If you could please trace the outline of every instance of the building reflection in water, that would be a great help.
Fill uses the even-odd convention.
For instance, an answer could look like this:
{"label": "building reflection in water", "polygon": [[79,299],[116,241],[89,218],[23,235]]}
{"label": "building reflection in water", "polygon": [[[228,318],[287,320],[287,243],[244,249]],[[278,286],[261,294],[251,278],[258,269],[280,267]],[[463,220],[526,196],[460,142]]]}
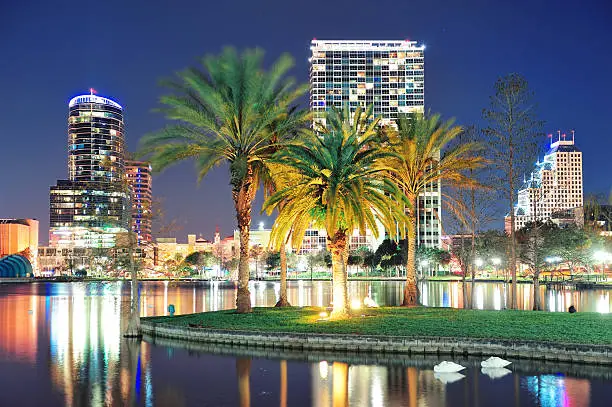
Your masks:
{"label": "building reflection in water", "polygon": [[544,407],[569,406],[588,406],[590,403],[590,384],[588,380],[571,378],[560,375],[541,375],[539,376],[531,376],[522,378],[522,386],[526,387],[530,395],[539,406]]}
{"label": "building reflection in water", "polygon": [[49,341],[50,375],[53,386],[63,393],[65,406],[96,405],[153,405],[153,391],[151,385],[149,362],[149,345],[125,341],[121,337],[124,321],[121,310],[129,309],[129,297],[122,298],[121,284],[106,284],[101,295],[92,295],[86,292],[86,285],[73,285],[70,296],[50,296],[46,312],[50,317]]}
{"label": "building reflection in water", "polygon": [[4,359],[20,362],[33,363],[36,359],[38,344],[38,339],[39,331],[37,322],[40,315],[44,315],[44,302],[40,301],[40,297],[36,295],[23,296],[5,297],[6,301],[0,301],[0,354]]}
{"label": "building reflection in water", "polygon": [[[50,382],[55,394],[61,394],[62,404],[70,406],[89,405],[153,405],[153,371],[151,361],[152,346],[144,342],[139,346],[120,338],[129,311],[130,285],[126,283],[75,283],[71,284],[30,284],[13,290],[9,296],[0,291],[0,362],[7,361],[43,369],[44,373],[36,373]],[[432,371],[413,367],[354,365],[331,361],[322,361],[303,367],[309,371],[312,402],[314,406],[347,405],[363,405],[382,406],[393,405],[430,406],[447,405],[447,386],[434,379]],[[169,281],[141,284],[141,315],[166,315],[168,304],[174,304],[177,314],[233,308],[235,301],[235,285],[217,282],[209,284],[177,284]],[[537,405],[588,405],[590,396],[590,381],[559,376],[532,376],[520,378],[516,375],[495,383],[504,383],[511,398],[512,385],[516,379],[515,403],[521,404],[519,386],[523,388],[523,399],[529,394]],[[604,290],[576,291],[547,290],[545,297],[546,309],[562,311],[572,303],[580,310],[610,312],[610,295]],[[350,296],[362,298],[368,296],[381,305],[399,303],[404,283],[350,282]],[[289,299],[292,304],[327,306],[331,295],[329,282],[305,282],[289,284]],[[429,283],[422,286],[423,302],[433,306],[463,306],[462,287],[455,283]],[[482,284],[475,287],[475,303],[481,308],[503,309],[508,297],[508,287],[502,284]],[[180,383],[167,384],[167,380],[156,383],[155,404],[186,405],[187,395],[199,390],[186,388]],[[292,369],[283,361],[274,364],[280,373],[280,380],[274,379],[273,385],[281,405],[291,404],[292,386]],[[276,302],[278,282],[257,282],[251,286],[256,306],[272,306]],[[235,362],[240,382],[241,402],[250,403],[252,395],[248,374],[261,374],[244,368],[252,362]],[[530,285],[520,285],[519,305],[531,305]],[[465,379],[465,383],[453,384],[455,389],[478,387],[477,373]],[[470,405],[475,405],[479,391],[474,389]],[[176,368],[194,356],[185,354]],[[481,376],[482,387],[490,385],[489,380]]]}
{"label": "building reflection in water", "polygon": [[446,386],[434,378],[433,371],[429,370],[420,370],[414,367],[392,367],[372,365],[350,365],[340,362],[329,362],[323,361],[312,365],[311,369],[313,406],[320,407],[332,406],[337,407],[343,407],[351,405],[366,405],[376,407],[399,405],[406,405],[410,407],[425,406],[446,406]]}
{"label": "building reflection in water", "polygon": [[251,358],[240,358],[240,357],[236,359],[236,373],[238,380],[238,385],[239,403],[240,407],[249,407],[251,398],[250,387],[251,363]]}
{"label": "building reflection in water", "polygon": [[[141,290],[141,316],[167,315],[168,305],[173,304],[177,314],[222,310],[235,307],[236,284],[227,282],[179,283],[166,281],[146,283]],[[541,296],[545,310],[563,312],[573,304],[580,311],[610,312],[610,295],[604,290],[583,291],[548,289],[541,285]],[[380,305],[399,305],[402,297],[403,282],[359,281],[350,281],[349,286],[349,297],[362,300],[367,297]],[[293,305],[326,307],[330,305],[331,297],[331,282],[301,280],[288,282],[288,300]],[[461,282],[420,282],[421,302],[426,306],[464,308],[464,303]],[[499,310],[509,307],[509,284],[499,283],[476,283],[473,302],[476,309],[490,309]],[[254,306],[274,306],[278,298],[279,282],[254,281],[250,283],[251,301]],[[532,309],[533,305],[532,285],[519,283],[517,303],[521,309]],[[471,294],[471,284],[467,283],[468,298]]]}

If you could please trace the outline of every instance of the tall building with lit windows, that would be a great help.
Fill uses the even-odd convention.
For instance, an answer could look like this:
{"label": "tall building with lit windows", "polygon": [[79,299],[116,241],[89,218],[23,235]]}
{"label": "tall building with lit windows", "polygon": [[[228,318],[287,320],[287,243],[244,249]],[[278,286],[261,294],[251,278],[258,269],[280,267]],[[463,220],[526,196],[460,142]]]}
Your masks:
{"label": "tall building with lit windows", "polygon": [[59,180],[56,185],[50,188],[50,245],[66,247],[114,247],[115,234],[128,230],[130,219],[130,197],[125,175],[124,155],[125,151],[123,107],[111,99],[93,95],[93,89],[91,94],[79,95],[70,100],[68,120],[68,180]]}
{"label": "tall building with lit windows", "polygon": [[[514,207],[515,221],[515,230],[522,228],[529,222],[551,220],[556,223],[568,223],[567,216],[560,216],[568,212],[579,211],[579,215],[572,215],[569,222],[581,224],[584,220],[582,212],[583,202],[582,152],[576,147],[572,130],[571,138],[559,131],[554,140],[552,135],[549,134],[550,144],[542,160],[538,158],[531,173],[524,177],[523,184],[518,192],[518,201]],[[509,233],[511,229],[511,222],[509,214],[505,218],[505,230]]]}
{"label": "tall building with lit windows", "polygon": [[[394,125],[396,118],[415,113],[424,113],[424,45],[418,45],[416,41],[399,40],[356,41],[350,40],[321,40],[313,39],[311,43],[310,72],[310,108],[314,113],[314,121],[325,125],[325,111],[332,107],[341,108],[348,105],[352,113],[359,107],[364,108],[373,104],[373,114],[381,119],[381,124]],[[417,243],[427,247],[439,247],[441,243],[441,203],[440,182],[428,186],[418,200]]]}
{"label": "tall building with lit windows", "polygon": [[132,209],[131,210],[131,228],[137,235],[139,243],[152,241],[151,228],[152,230],[151,219],[152,191],[152,170],[150,164],[146,162],[130,160],[126,160],[126,171],[127,181],[130,187]]}

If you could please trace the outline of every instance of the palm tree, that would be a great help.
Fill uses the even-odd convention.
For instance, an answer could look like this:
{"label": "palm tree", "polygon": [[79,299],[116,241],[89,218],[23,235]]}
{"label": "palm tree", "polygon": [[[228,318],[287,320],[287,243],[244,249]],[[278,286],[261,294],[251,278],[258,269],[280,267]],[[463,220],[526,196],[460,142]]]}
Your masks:
{"label": "palm tree", "polygon": [[248,289],[249,273],[249,239],[252,205],[267,160],[274,150],[271,146],[274,135],[270,130],[271,125],[289,110],[297,98],[305,93],[307,86],[295,86],[294,79],[286,77],[286,73],[293,65],[293,59],[288,55],[282,55],[267,72],[262,68],[263,52],[258,49],[245,51],[240,55],[232,48],[227,48],[218,56],[206,56],[201,60],[202,68],[190,68],[178,73],[176,80],[164,83],[174,92],[161,98],[166,117],[177,122],[158,132],[145,136],[141,141],[144,155],[148,154],[154,170],[158,171],[186,159],[195,159],[200,181],[212,167],[227,163],[229,167],[230,182],[240,236],[240,252],[236,306],[239,313],[251,312],[250,294]]}
{"label": "palm tree", "polygon": [[333,304],[332,319],[348,316],[347,280],[346,267],[348,252],[348,237],[357,228],[363,234],[368,227],[376,237],[380,233],[377,220],[388,230],[394,229],[395,222],[404,220],[405,216],[401,206],[396,204],[396,199],[402,200],[402,193],[386,175],[390,170],[384,162],[395,154],[390,151],[379,148],[378,119],[372,119],[371,109],[364,111],[357,109],[352,118],[348,109],[341,111],[334,109],[326,113],[327,127],[321,126],[319,133],[307,132],[302,138],[276,153],[272,162],[283,166],[284,172],[294,181],[278,191],[265,201],[264,209],[270,211],[280,208],[271,236],[271,243],[277,247],[285,243],[287,235],[291,235],[291,244],[298,249],[308,227],[325,227],[327,234],[327,246],[332,256],[333,290]]}
{"label": "palm tree", "polygon": [[479,185],[466,174],[465,170],[480,168],[486,163],[485,159],[475,154],[480,148],[480,144],[472,142],[463,143],[449,149],[441,156],[441,151],[462,132],[461,126],[453,126],[453,120],[441,122],[438,113],[427,117],[420,113],[406,118],[400,118],[397,122],[397,129],[387,128],[390,149],[395,153],[389,164],[393,169],[391,174],[404,192],[409,203],[407,210],[408,220],[406,227],[408,250],[406,270],[406,284],[404,289],[402,306],[418,305],[418,292],[416,272],[416,230],[418,211],[417,199],[427,186],[443,181],[466,187]]}
{"label": "palm tree", "polygon": [[[303,133],[311,119],[312,115],[308,110],[291,109],[277,120],[271,124],[270,129],[273,135],[270,146],[270,153],[276,152],[293,141]],[[267,161],[266,163],[267,171],[262,172],[262,178],[265,194],[265,198],[272,195],[277,191],[291,184],[292,180],[283,172],[283,167]],[[275,306],[280,307],[290,306],[287,293],[287,261],[286,244],[279,245],[280,265],[280,287],[279,298]],[[278,211],[282,210],[283,202],[278,204]],[[288,242],[289,236],[286,237]]]}

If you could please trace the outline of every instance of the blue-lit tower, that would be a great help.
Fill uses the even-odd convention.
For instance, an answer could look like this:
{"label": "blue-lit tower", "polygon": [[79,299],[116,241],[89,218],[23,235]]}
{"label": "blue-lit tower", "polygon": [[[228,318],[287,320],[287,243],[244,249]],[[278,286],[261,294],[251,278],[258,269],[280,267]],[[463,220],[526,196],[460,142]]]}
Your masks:
{"label": "blue-lit tower", "polygon": [[69,101],[68,132],[68,180],[60,180],[50,188],[50,245],[77,248],[105,248],[114,246],[116,234],[129,230],[131,209],[129,188],[125,173],[125,147],[123,113],[123,107],[111,99],[92,94],[77,95]]}

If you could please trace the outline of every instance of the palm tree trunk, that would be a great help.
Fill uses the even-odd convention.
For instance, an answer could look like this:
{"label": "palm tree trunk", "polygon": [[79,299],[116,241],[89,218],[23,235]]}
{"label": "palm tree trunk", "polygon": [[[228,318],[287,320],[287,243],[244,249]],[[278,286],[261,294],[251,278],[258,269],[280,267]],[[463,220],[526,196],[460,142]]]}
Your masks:
{"label": "palm tree trunk", "polygon": [[129,243],[128,252],[130,268],[131,268],[131,292],[132,290],[131,300],[130,315],[127,328],[124,337],[137,338],[142,337],[140,322],[139,307],[138,289],[137,268],[134,262],[134,250],[133,245],[137,244],[137,242],[132,242],[131,232],[130,231],[128,237]]}
{"label": "palm tree trunk", "polygon": [[236,210],[237,220],[240,238],[240,251],[238,273],[238,287],[236,301],[236,309],[238,313],[248,313],[252,312],[250,293],[248,286],[250,274],[249,265],[250,237],[251,216],[252,204],[254,197],[254,190],[252,180],[247,177],[238,191],[233,190],[233,197]]}
{"label": "palm tree trunk", "polygon": [[282,244],[279,249],[280,259],[280,292],[279,299],[275,306],[278,307],[283,307],[290,306],[287,296],[287,260],[286,249],[285,244]]}
{"label": "palm tree trunk", "polygon": [[411,204],[407,236],[408,249],[406,271],[406,282],[404,290],[402,306],[414,306],[418,305],[418,291],[416,271],[416,216],[418,216],[416,196],[408,198]]}
{"label": "palm tree trunk", "polygon": [[333,309],[330,318],[346,318],[349,314],[347,284],[346,255],[347,238],[346,231],[339,230],[330,238],[328,234],[328,247],[331,252],[332,258],[332,289]]}
{"label": "palm tree trunk", "polygon": [[468,296],[468,292],[466,276],[468,272],[468,268],[464,265],[463,264],[461,265],[462,271],[462,286],[463,304],[463,308],[466,309],[470,309],[471,305]]}
{"label": "palm tree trunk", "polygon": [[463,235],[461,238],[461,247],[460,254],[459,258],[462,277],[462,282],[463,304],[463,309],[469,309],[471,308],[468,296],[468,292],[466,282],[467,274],[469,270],[469,260],[466,261],[464,254],[465,253],[464,240]]}

